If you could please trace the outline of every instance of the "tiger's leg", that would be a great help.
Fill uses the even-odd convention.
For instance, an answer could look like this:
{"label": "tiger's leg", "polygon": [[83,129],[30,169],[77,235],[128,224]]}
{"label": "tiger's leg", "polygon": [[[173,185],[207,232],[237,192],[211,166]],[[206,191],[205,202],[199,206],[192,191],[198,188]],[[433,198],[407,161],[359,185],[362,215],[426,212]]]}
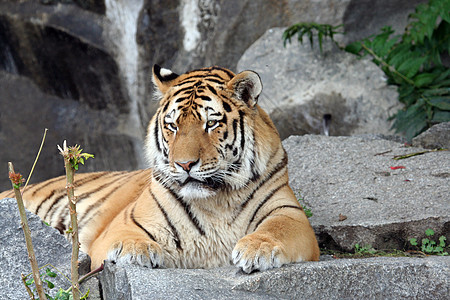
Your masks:
{"label": "tiger's leg", "polygon": [[236,245],[232,253],[233,263],[242,269],[244,272],[249,273],[255,270],[264,270],[279,267],[284,264],[293,262],[308,261],[318,261],[320,253],[314,232],[305,214],[300,209],[296,209],[292,207],[284,207],[276,210],[266,217],[261,223],[257,224],[256,230],[240,239]]}
{"label": "tiger's leg", "polygon": [[163,266],[163,252],[161,246],[156,242],[154,237],[139,223],[135,220],[129,219],[134,216],[125,209],[106,227],[100,235],[91,245],[88,252],[91,258],[91,268],[93,269],[101,265],[105,259],[113,261],[120,265],[135,264],[152,268]]}

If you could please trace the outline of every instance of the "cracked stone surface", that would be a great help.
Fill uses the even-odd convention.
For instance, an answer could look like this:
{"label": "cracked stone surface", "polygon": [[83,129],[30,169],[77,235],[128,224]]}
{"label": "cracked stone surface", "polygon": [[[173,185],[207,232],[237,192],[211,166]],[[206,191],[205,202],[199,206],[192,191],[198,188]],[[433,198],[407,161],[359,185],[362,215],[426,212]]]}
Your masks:
{"label": "cracked stone surface", "polygon": [[448,277],[450,264],[450,257],[429,257],[424,259],[418,258],[380,258],[331,260],[293,264],[276,269],[250,274],[244,274],[233,267],[206,270],[164,269],[151,269],[134,266],[125,269],[110,263],[106,263],[105,270],[100,279],[103,287],[103,294],[113,299],[272,299],[353,299],[357,298],[380,299],[446,299],[449,291]]}
{"label": "cracked stone surface", "polygon": [[[314,135],[305,136],[291,136],[283,142],[289,156],[289,173],[291,186],[306,206],[312,209],[313,215],[310,220],[321,243],[327,246],[334,244],[346,250],[351,250],[356,243],[369,244],[378,249],[402,249],[411,237],[422,238],[427,228],[435,230],[435,236],[445,235],[449,240],[450,216],[450,151],[431,152],[395,161],[394,156],[421,152],[423,148],[407,147],[403,144],[371,136],[353,137],[329,137]],[[339,214],[346,216],[346,220],[340,221]]]}

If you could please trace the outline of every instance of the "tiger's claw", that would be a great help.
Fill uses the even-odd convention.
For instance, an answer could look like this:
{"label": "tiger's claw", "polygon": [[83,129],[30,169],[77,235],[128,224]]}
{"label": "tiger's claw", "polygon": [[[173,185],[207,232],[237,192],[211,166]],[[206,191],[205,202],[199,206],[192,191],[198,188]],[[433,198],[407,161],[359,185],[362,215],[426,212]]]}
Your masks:
{"label": "tiger's claw", "polygon": [[253,235],[246,236],[239,241],[232,252],[232,260],[235,265],[242,269],[243,272],[248,273],[257,270],[262,271],[273,268],[279,267],[288,261],[281,246],[274,241],[273,240],[252,234]]}
{"label": "tiger's claw", "polygon": [[110,249],[108,253],[108,260],[114,261],[119,265],[124,265],[135,264],[146,267],[152,268],[163,267],[163,255],[161,247],[155,242],[151,241],[142,241],[128,240],[126,241],[119,241],[113,244]]}

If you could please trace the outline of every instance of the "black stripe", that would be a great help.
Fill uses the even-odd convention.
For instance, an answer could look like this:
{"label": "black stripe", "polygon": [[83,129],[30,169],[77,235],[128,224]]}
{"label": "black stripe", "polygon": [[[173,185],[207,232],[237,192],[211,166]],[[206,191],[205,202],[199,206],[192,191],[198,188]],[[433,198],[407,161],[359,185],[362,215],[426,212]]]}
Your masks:
{"label": "black stripe", "polygon": [[224,81],[220,81],[215,79],[207,78],[204,79],[207,81],[209,81],[220,84],[224,84],[225,82]]}
{"label": "black stripe", "polygon": [[174,93],[171,97],[174,97],[183,92],[186,91],[192,90],[192,87],[190,86],[182,88],[181,88]]}
{"label": "black stripe", "polygon": [[[53,197],[56,193],[60,193],[65,191],[65,188],[58,188],[60,189],[55,189],[51,190],[51,192],[43,198],[45,199],[49,199]],[[38,212],[42,205],[46,200],[44,200],[44,201],[40,203],[36,209],[35,214],[38,214]]]}
{"label": "black stripe", "polygon": [[241,140],[241,144],[240,146],[242,150],[244,150],[245,140],[245,136],[244,119],[245,113],[241,111],[239,111],[240,122]]}
{"label": "black stripe", "polygon": [[234,119],[232,124],[233,132],[233,136],[234,134],[233,140],[230,146],[230,150],[235,143],[237,138],[237,128],[238,120],[236,119]]}
{"label": "black stripe", "polygon": [[[52,212],[51,215],[52,216],[55,210],[56,212],[57,208],[57,205],[62,199],[66,197],[66,195],[64,192],[63,194],[59,196],[54,199],[49,207],[49,208],[42,219],[47,220],[47,216],[48,216],[50,212]],[[51,221],[51,219],[48,219],[48,221]]]}
{"label": "black stripe", "polygon": [[[255,147],[254,145],[257,144],[256,137],[255,138],[255,134],[253,131],[253,139],[254,143],[253,147],[252,152],[252,156],[250,164],[252,166],[256,165],[255,164],[256,152]],[[252,176],[250,180],[251,181],[253,182],[259,179],[261,174],[258,171],[258,174],[256,168],[252,168]]]}
{"label": "black stripe", "polygon": [[[174,86],[176,87],[191,83],[197,82],[199,80],[185,80],[187,81],[183,81],[179,83],[176,85]],[[188,88],[192,88],[190,85]]]}
{"label": "black stripe", "polygon": [[276,210],[284,208],[292,208],[297,209],[301,211],[303,211],[303,209],[301,207],[292,205],[284,205],[277,207],[273,209],[259,220],[256,224],[255,226],[255,230],[257,229],[260,224]]}
{"label": "black stripe", "polygon": [[246,231],[247,233],[250,226],[254,220],[256,215],[265,203],[267,203],[269,199],[271,199],[274,195],[276,193],[282,188],[287,186],[287,183],[283,183],[283,184],[274,189],[261,201],[256,209],[253,214],[248,224],[248,226]]}
{"label": "black stripe", "polygon": [[187,203],[172,190],[170,188],[166,188],[170,193],[183,208],[192,224],[193,224],[199,233],[203,236],[205,235],[205,232],[201,226],[199,221],[198,220],[193,214],[191,210],[190,205]]}
{"label": "black stripe", "polygon": [[47,181],[42,182],[35,185],[32,193],[31,196],[34,197],[38,191],[39,192],[42,189],[53,183],[57,181],[62,180],[66,177],[64,176],[61,176],[54,178]]}
{"label": "black stripe", "polygon": [[274,169],[271,170],[263,180],[259,182],[257,186],[252,192],[242,203],[240,208],[237,213],[233,218],[233,223],[242,212],[248,204],[253,198],[256,192],[267,182],[271,179],[287,165],[287,157],[286,152],[285,152],[282,160],[276,165]]}
{"label": "black stripe", "polygon": [[198,120],[202,120],[202,118],[201,114],[196,110],[194,111],[196,115]]}
{"label": "black stripe", "polygon": [[206,85],[206,86],[209,90],[210,91],[215,95],[217,96],[217,92],[211,85],[207,84]]}
{"label": "black stripe", "polygon": [[204,101],[211,101],[211,98],[208,96],[202,95],[198,97]]}
{"label": "black stripe", "polygon": [[95,188],[76,197],[77,205],[81,203],[82,201],[91,196],[91,195],[100,191],[119,180],[123,177],[127,177],[129,176],[129,172],[125,171],[120,171],[122,172],[112,172],[108,175],[110,176],[105,176],[105,178],[114,177],[113,179]]}
{"label": "black stripe", "polygon": [[[53,218],[54,212],[58,209],[54,209],[58,202],[62,200],[66,195],[64,192],[64,189],[59,190],[64,193],[63,194],[56,197],[55,198],[50,205],[43,219],[46,220],[48,216],[49,216],[49,221],[51,221],[52,216]],[[93,181],[109,173],[105,172],[102,172],[100,173],[92,173],[91,176],[87,176],[81,180],[75,182],[74,184],[75,188],[80,186],[85,183],[89,181]],[[50,199],[51,198],[46,199],[40,203],[36,210],[37,215],[43,203]],[[50,217],[49,215],[51,212]]]}
{"label": "black stripe", "polygon": [[189,100],[190,96],[186,96],[188,97],[181,97],[179,98],[174,102],[178,103],[183,102],[181,101]]}
{"label": "black stripe", "polygon": [[66,230],[66,227],[64,223],[64,218],[60,218],[56,225],[57,226],[53,226],[62,234],[64,234]]}
{"label": "black stripe", "polygon": [[218,70],[222,71],[227,74],[230,78],[232,78],[236,75],[229,70],[224,68],[214,66],[214,67],[211,68],[211,70]]}
{"label": "black stripe", "polygon": [[[185,80],[189,80],[189,83],[192,79],[196,79],[198,78],[206,80],[210,80],[212,81],[216,80],[215,78],[221,79],[221,81],[219,83],[223,84],[228,80],[217,74],[209,73],[207,74],[199,74],[190,76],[185,79]],[[184,81],[183,79],[183,81],[178,84],[186,83],[188,81]],[[185,73],[187,74],[191,73],[190,71],[189,73]],[[213,78],[211,78],[212,76]]]}
{"label": "black stripe", "polygon": [[154,236],[149,232],[135,219],[134,214],[135,205],[134,205],[130,215],[130,217],[134,224],[144,231],[149,237],[151,240],[156,242],[156,240]]}
{"label": "black stripe", "polygon": [[[34,212],[34,214],[38,215],[41,208],[43,204],[49,200],[51,199],[49,198],[45,198],[44,200],[40,202],[38,206],[36,208]],[[59,189],[56,189],[49,194],[52,196],[56,193],[56,190],[59,193],[64,193],[65,189],[63,188]],[[53,202],[50,207],[51,210],[51,208],[54,204],[54,202]]]}
{"label": "black stripe", "polygon": [[166,112],[170,103],[170,101],[166,101],[166,102],[163,108],[162,112]]}
{"label": "black stripe", "polygon": [[161,152],[161,145],[160,145],[158,137],[159,133],[159,112],[158,112],[155,118],[155,125],[154,134],[156,146],[158,151]]}
{"label": "black stripe", "polygon": [[103,172],[91,173],[90,176],[86,176],[86,177],[80,180],[76,180],[74,183],[75,188],[76,187],[81,185],[85,183],[86,182],[95,180],[105,175],[109,174],[110,173],[105,171]]}
{"label": "black stripe", "polygon": [[[108,193],[100,198],[95,200],[95,202],[89,206],[86,210],[86,214],[79,216],[79,228],[80,228],[85,225],[83,224],[88,224],[93,218],[97,216],[98,213],[97,208],[103,204],[111,195],[118,191],[122,187],[122,183],[127,182],[132,182],[134,177],[139,175],[146,170],[142,170],[142,172],[139,172],[134,175],[130,178],[127,174],[121,177],[120,178],[115,184],[119,187],[112,190]],[[84,219],[86,219],[89,214],[92,214],[91,218],[90,216],[85,222]]]}
{"label": "black stripe", "polygon": [[149,191],[152,197],[155,201],[163,215],[167,223],[171,229],[171,231],[174,236],[173,238],[176,245],[177,249],[182,250],[181,244],[178,231],[170,220],[167,213],[163,208],[160,203],[157,199],[156,197],[150,189],[149,187]]}
{"label": "black stripe", "polygon": [[230,106],[227,102],[223,101],[223,106],[226,112],[231,112],[231,110],[232,110]]}

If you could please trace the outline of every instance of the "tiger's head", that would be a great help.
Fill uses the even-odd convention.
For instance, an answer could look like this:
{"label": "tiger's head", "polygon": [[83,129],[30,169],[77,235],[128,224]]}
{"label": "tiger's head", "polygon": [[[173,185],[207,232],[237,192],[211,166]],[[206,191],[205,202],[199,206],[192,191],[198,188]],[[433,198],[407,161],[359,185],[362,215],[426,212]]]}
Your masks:
{"label": "tiger's head", "polygon": [[146,155],[156,179],[161,183],[187,200],[207,198],[216,195],[219,191],[240,189],[261,176],[264,172],[274,148],[278,147],[280,143],[278,133],[267,115],[256,103],[263,88],[259,75],[252,71],[246,71],[236,74],[226,69],[214,67],[197,70],[180,75],[155,65],[153,69],[153,81],[161,104],[149,124],[146,142]]}

